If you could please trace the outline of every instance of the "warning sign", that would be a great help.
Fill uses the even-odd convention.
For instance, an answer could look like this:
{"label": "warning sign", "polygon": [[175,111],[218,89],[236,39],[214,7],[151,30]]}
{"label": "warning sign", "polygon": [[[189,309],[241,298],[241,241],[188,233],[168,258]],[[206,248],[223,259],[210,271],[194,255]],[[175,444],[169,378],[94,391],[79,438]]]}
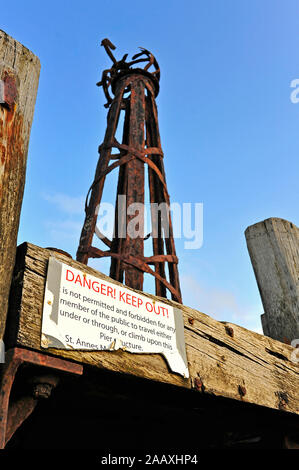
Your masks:
{"label": "warning sign", "polygon": [[50,257],[49,261],[45,293],[42,324],[41,347],[46,348],[52,347],[56,348],[86,350],[106,350],[110,351],[122,349],[132,353],[160,353],[164,355],[172,371],[179,373],[185,377],[189,377],[185,347],[183,318],[180,310],[171,306],[135,292],[126,288],[88,274],[60,262],[55,257]]}

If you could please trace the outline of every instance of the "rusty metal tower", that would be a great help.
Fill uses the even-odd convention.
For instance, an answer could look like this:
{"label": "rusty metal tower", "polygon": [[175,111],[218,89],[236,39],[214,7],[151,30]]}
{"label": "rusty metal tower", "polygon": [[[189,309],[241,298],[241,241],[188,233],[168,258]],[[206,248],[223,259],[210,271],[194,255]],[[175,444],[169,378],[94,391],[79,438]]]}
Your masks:
{"label": "rusty metal tower", "polygon": [[[94,180],[88,192],[85,205],[86,215],[77,252],[77,260],[87,265],[89,258],[111,257],[110,277],[135,289],[142,290],[144,273],[149,273],[155,277],[156,296],[166,297],[169,289],[173,300],[182,303],[176,254],[170,209],[170,203],[166,183],[158,123],[157,109],[155,99],[159,91],[160,68],[155,58],[147,49],[141,48],[141,52],[133,56],[131,61],[127,61],[128,53],[118,62],[112,52],[116,47],[107,39],[103,39],[102,44],[113,63],[111,68],[103,71],[101,81],[97,85],[102,86],[107,100],[105,107],[109,108],[107,119],[107,126],[103,143],[99,147],[99,157]],[[110,240],[98,231],[96,225],[102,197],[106,175],[119,167],[113,240]],[[143,212],[145,187],[145,165],[148,165],[148,177],[152,232],[145,237],[144,230],[144,216]],[[138,236],[132,237],[126,228],[136,215],[129,210],[130,205],[139,203],[138,227]],[[152,236],[153,256],[144,257],[144,240]],[[122,133],[122,144],[116,140],[116,132],[120,122],[120,113],[124,109],[124,117]],[[91,245],[95,232],[108,248],[104,251]],[[168,209],[166,213],[152,208],[162,204]],[[165,269],[166,262],[168,264],[169,280],[167,280]],[[136,64],[144,63],[144,68],[137,68]]]}

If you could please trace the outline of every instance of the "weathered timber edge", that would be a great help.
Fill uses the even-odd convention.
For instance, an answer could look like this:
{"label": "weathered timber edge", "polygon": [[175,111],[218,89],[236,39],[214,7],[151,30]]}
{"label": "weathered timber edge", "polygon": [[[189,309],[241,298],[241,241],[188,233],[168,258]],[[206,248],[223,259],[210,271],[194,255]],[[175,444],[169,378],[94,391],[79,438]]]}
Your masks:
{"label": "weathered timber edge", "polygon": [[[18,247],[10,298],[8,319],[5,340],[7,347],[22,346],[49,353],[111,371],[115,371],[182,387],[189,389],[196,389],[200,393],[205,393],[299,414],[299,366],[291,360],[292,347],[267,337],[230,323],[219,322],[200,312],[167,299],[161,300],[180,309],[184,318],[186,350],[190,374],[190,378],[186,379],[170,371],[163,357],[157,354],[133,354],[119,350],[114,352],[102,351],[81,351],[50,349],[45,350],[40,348],[41,325],[43,302],[48,260],[50,256],[54,256],[66,264],[102,279],[117,283],[103,274],[64,255],[25,242]],[[152,298],[158,298],[143,292],[142,294]]]}
{"label": "weathered timber edge", "polygon": [[291,343],[292,340],[299,338],[299,229],[294,223],[278,218],[270,218],[246,228],[245,234],[248,250],[260,293],[264,309],[264,314],[262,318],[263,331],[268,336],[279,341]]}

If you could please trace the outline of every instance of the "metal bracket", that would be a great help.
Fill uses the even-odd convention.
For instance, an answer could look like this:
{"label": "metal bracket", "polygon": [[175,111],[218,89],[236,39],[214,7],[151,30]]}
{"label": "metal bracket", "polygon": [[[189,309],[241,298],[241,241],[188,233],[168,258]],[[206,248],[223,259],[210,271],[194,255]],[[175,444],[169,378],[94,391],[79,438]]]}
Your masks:
{"label": "metal bracket", "polygon": [[[11,438],[15,432],[34,410],[40,398],[48,398],[52,390],[59,382],[59,378],[55,372],[60,371],[79,375],[83,375],[83,366],[72,362],[26,349],[18,348],[12,348],[6,352],[0,380],[0,449],[4,449],[6,444]],[[40,367],[45,367],[45,373],[41,374],[40,370],[32,376],[32,394],[24,395],[11,403],[10,397],[12,388],[18,369],[22,364],[28,364]],[[52,368],[52,371],[47,370]]]}
{"label": "metal bracket", "polygon": [[284,437],[284,448],[287,449],[299,449],[299,432],[297,429],[297,433],[295,433],[289,434]]}

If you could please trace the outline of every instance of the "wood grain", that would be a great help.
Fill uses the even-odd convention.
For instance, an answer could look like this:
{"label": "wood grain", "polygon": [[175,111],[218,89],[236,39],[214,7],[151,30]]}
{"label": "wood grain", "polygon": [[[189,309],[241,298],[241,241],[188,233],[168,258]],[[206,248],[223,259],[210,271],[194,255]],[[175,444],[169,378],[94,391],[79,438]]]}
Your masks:
{"label": "wood grain", "polygon": [[[190,378],[186,379],[170,371],[163,357],[157,354],[133,354],[119,350],[112,352],[103,351],[93,352],[50,349],[46,349],[53,354],[99,368],[132,375],[191,389],[195,389],[200,393],[211,394],[299,414],[299,374],[298,365],[291,361],[292,347],[233,324],[220,322],[200,312],[167,299],[162,301],[180,309],[184,319],[186,350],[190,374]],[[7,346],[24,346],[40,351],[41,323],[44,293],[48,259],[53,254],[59,260],[86,273],[119,284],[110,278],[91,268],[58,253],[26,243],[18,248],[16,265],[13,278],[5,342]],[[142,292],[149,297],[158,298]]]}

